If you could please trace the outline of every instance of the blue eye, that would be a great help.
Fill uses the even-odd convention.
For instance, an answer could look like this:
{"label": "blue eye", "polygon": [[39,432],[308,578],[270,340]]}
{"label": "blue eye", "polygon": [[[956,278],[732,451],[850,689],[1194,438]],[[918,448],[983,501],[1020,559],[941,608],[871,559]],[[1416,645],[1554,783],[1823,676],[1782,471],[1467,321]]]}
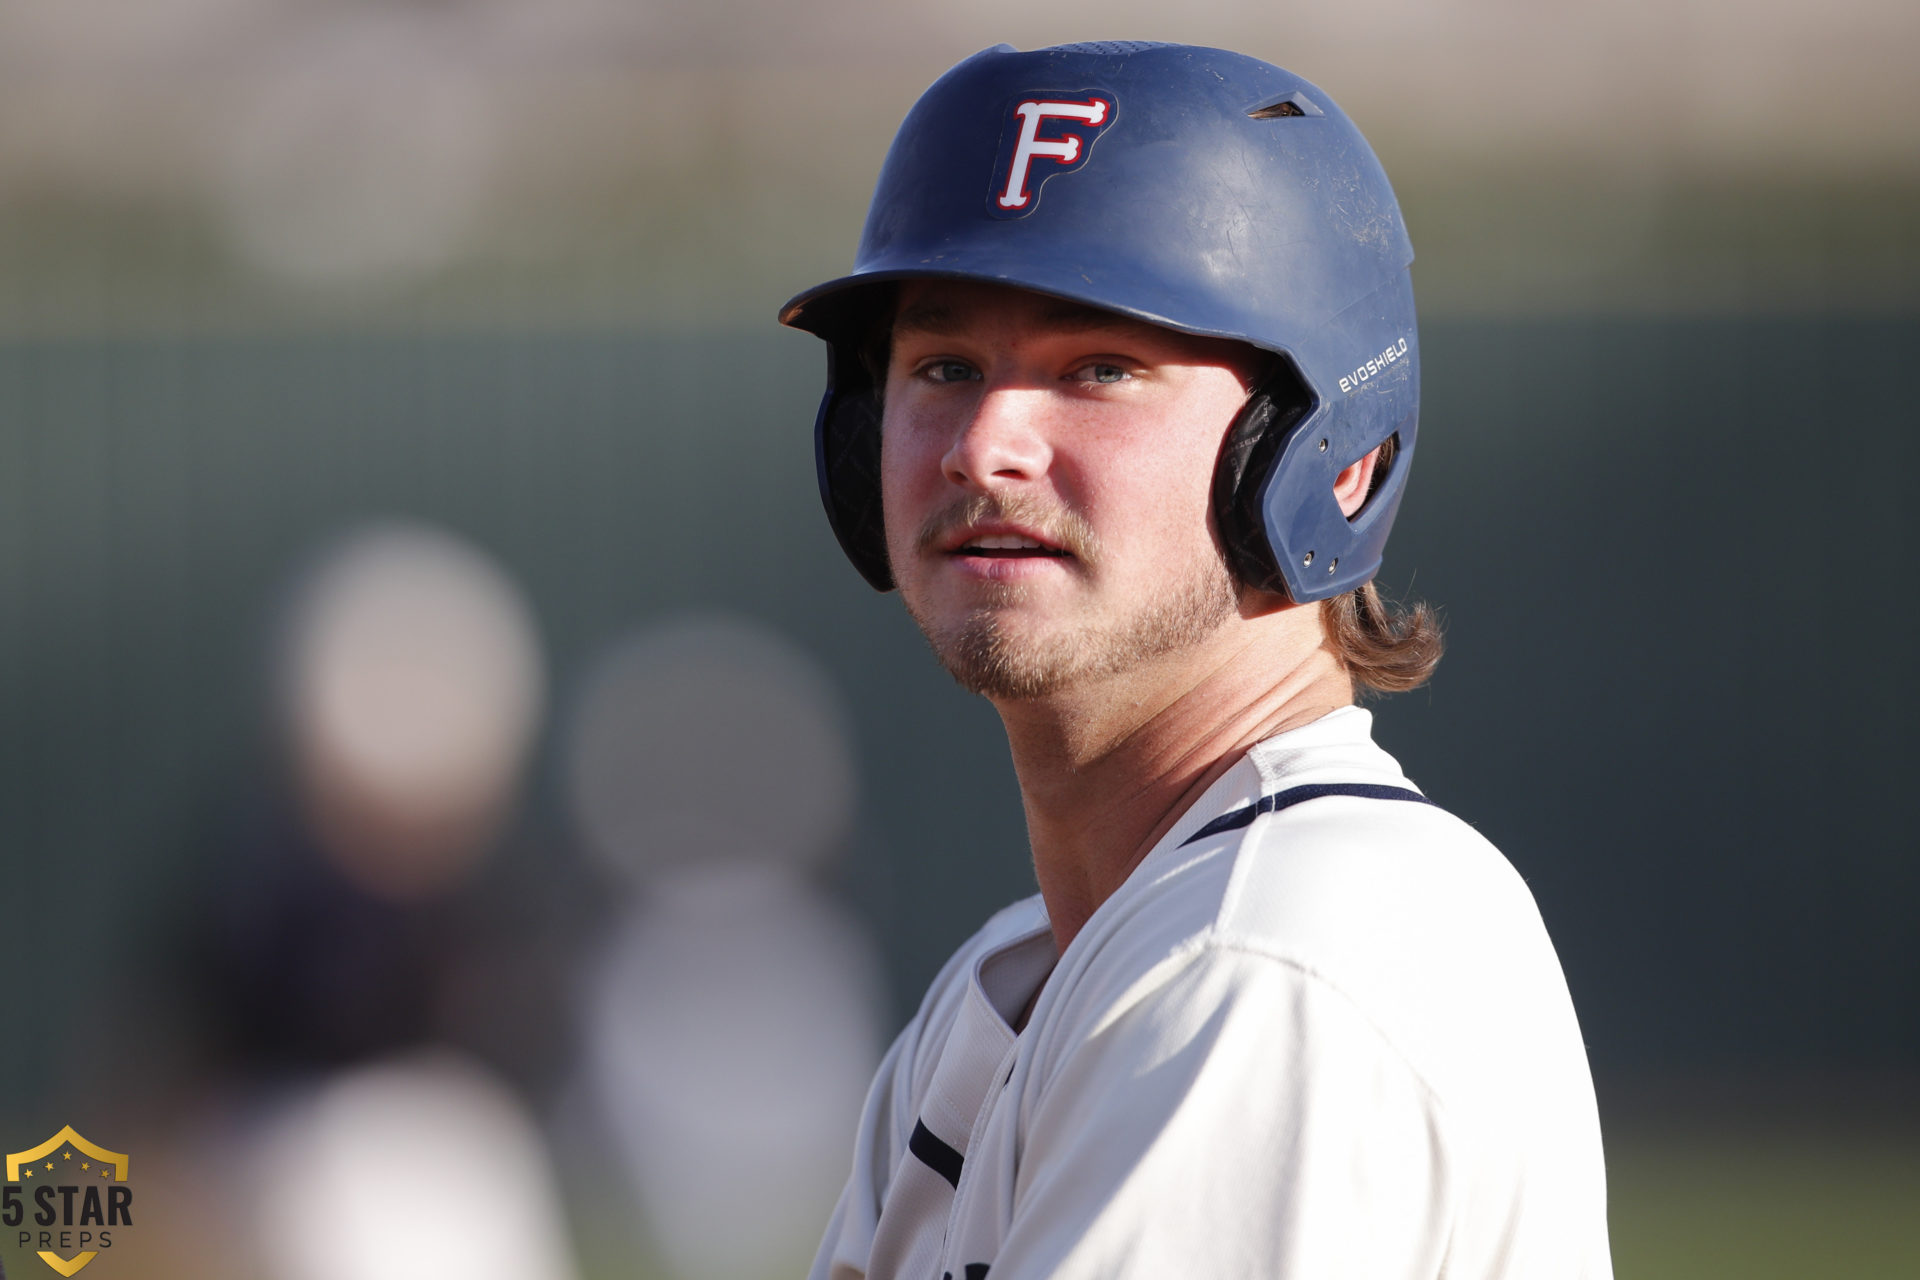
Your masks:
{"label": "blue eye", "polygon": [[1129,380],[1132,376],[1128,370],[1118,365],[1101,362],[1092,362],[1076,371],[1081,380],[1099,384],[1111,384]]}
{"label": "blue eye", "polygon": [[926,366],[922,372],[923,376],[936,383],[955,383],[968,381],[978,377],[977,371],[967,362],[956,360],[937,360]]}

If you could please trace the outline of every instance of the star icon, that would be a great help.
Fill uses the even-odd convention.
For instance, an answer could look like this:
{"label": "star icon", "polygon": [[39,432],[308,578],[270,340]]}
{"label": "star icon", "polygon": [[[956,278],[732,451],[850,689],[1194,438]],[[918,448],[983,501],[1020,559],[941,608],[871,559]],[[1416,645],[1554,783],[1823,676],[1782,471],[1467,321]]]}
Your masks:
{"label": "star icon", "polygon": [[26,1168],[23,1172],[24,1177],[29,1179],[36,1175],[31,1168]]}
{"label": "star icon", "polygon": [[111,1169],[103,1167],[99,1172],[101,1177],[106,1178],[110,1177],[112,1172]]}
{"label": "star icon", "polygon": [[90,1163],[83,1161],[80,1167],[84,1171],[90,1169]]}
{"label": "star icon", "polygon": [[63,1151],[62,1156],[63,1160],[70,1160],[72,1153],[69,1149],[68,1151]]}
{"label": "star icon", "polygon": [[50,1171],[55,1167],[51,1161],[47,1161],[45,1164],[45,1168]]}

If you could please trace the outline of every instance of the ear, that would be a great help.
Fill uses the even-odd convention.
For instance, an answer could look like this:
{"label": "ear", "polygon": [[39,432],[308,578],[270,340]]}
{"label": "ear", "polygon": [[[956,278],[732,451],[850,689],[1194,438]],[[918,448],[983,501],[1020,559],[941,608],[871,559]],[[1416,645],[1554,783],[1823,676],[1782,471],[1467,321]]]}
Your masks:
{"label": "ear", "polygon": [[1362,458],[1345,468],[1336,476],[1333,488],[1334,495],[1343,515],[1350,519],[1361,509],[1370,493],[1380,451],[1378,446]]}

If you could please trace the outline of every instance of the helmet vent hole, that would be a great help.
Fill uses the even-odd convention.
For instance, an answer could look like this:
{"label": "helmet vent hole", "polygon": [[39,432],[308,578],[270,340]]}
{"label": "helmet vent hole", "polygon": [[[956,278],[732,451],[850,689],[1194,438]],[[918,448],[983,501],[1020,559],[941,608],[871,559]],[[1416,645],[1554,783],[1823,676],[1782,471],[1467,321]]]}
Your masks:
{"label": "helmet vent hole", "polygon": [[1336,571],[1339,561],[1337,556],[1328,564],[1328,573],[1331,574]]}
{"label": "helmet vent hole", "polygon": [[1319,443],[1318,448],[1320,452],[1325,453],[1329,446],[1329,440],[1326,438],[1322,438]]}
{"label": "helmet vent hole", "polygon": [[1315,557],[1315,552],[1310,550],[1304,556],[1302,562],[1303,566],[1311,566]]}
{"label": "helmet vent hole", "polygon": [[1248,117],[1258,120],[1314,116],[1320,116],[1324,114],[1317,104],[1300,92],[1296,92],[1248,111]]}
{"label": "helmet vent hole", "polygon": [[1360,508],[1347,518],[1350,524],[1366,515],[1374,505],[1374,500],[1382,490],[1394,469],[1401,449],[1400,435],[1397,431],[1380,446],[1377,460],[1365,499]]}

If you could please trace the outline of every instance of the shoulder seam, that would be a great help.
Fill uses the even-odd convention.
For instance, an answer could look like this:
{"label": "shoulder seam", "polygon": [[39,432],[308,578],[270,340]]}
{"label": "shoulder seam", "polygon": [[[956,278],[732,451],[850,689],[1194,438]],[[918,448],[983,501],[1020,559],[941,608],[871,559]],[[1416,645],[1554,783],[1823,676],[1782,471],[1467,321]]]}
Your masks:
{"label": "shoulder seam", "polygon": [[1318,799],[1340,797],[1388,801],[1414,802],[1430,806],[1435,803],[1414,787],[1374,783],[1318,783],[1300,785],[1263,795],[1256,801],[1210,821],[1182,842],[1182,847],[1210,836],[1250,826],[1260,817],[1279,813],[1300,804]]}
{"label": "shoulder seam", "polygon": [[[1267,839],[1281,818],[1298,807],[1289,805],[1275,812],[1257,813],[1240,831],[1236,841],[1226,850],[1232,862],[1227,883],[1222,890],[1212,926],[1216,928],[1229,918],[1237,907],[1251,862],[1249,855],[1257,853],[1260,841]],[[1511,861],[1474,826],[1418,791],[1411,791],[1409,798],[1418,797],[1420,804],[1390,804],[1386,810],[1421,822],[1428,814],[1440,819],[1443,827],[1449,824],[1463,829],[1494,854],[1505,867],[1524,883]]]}

